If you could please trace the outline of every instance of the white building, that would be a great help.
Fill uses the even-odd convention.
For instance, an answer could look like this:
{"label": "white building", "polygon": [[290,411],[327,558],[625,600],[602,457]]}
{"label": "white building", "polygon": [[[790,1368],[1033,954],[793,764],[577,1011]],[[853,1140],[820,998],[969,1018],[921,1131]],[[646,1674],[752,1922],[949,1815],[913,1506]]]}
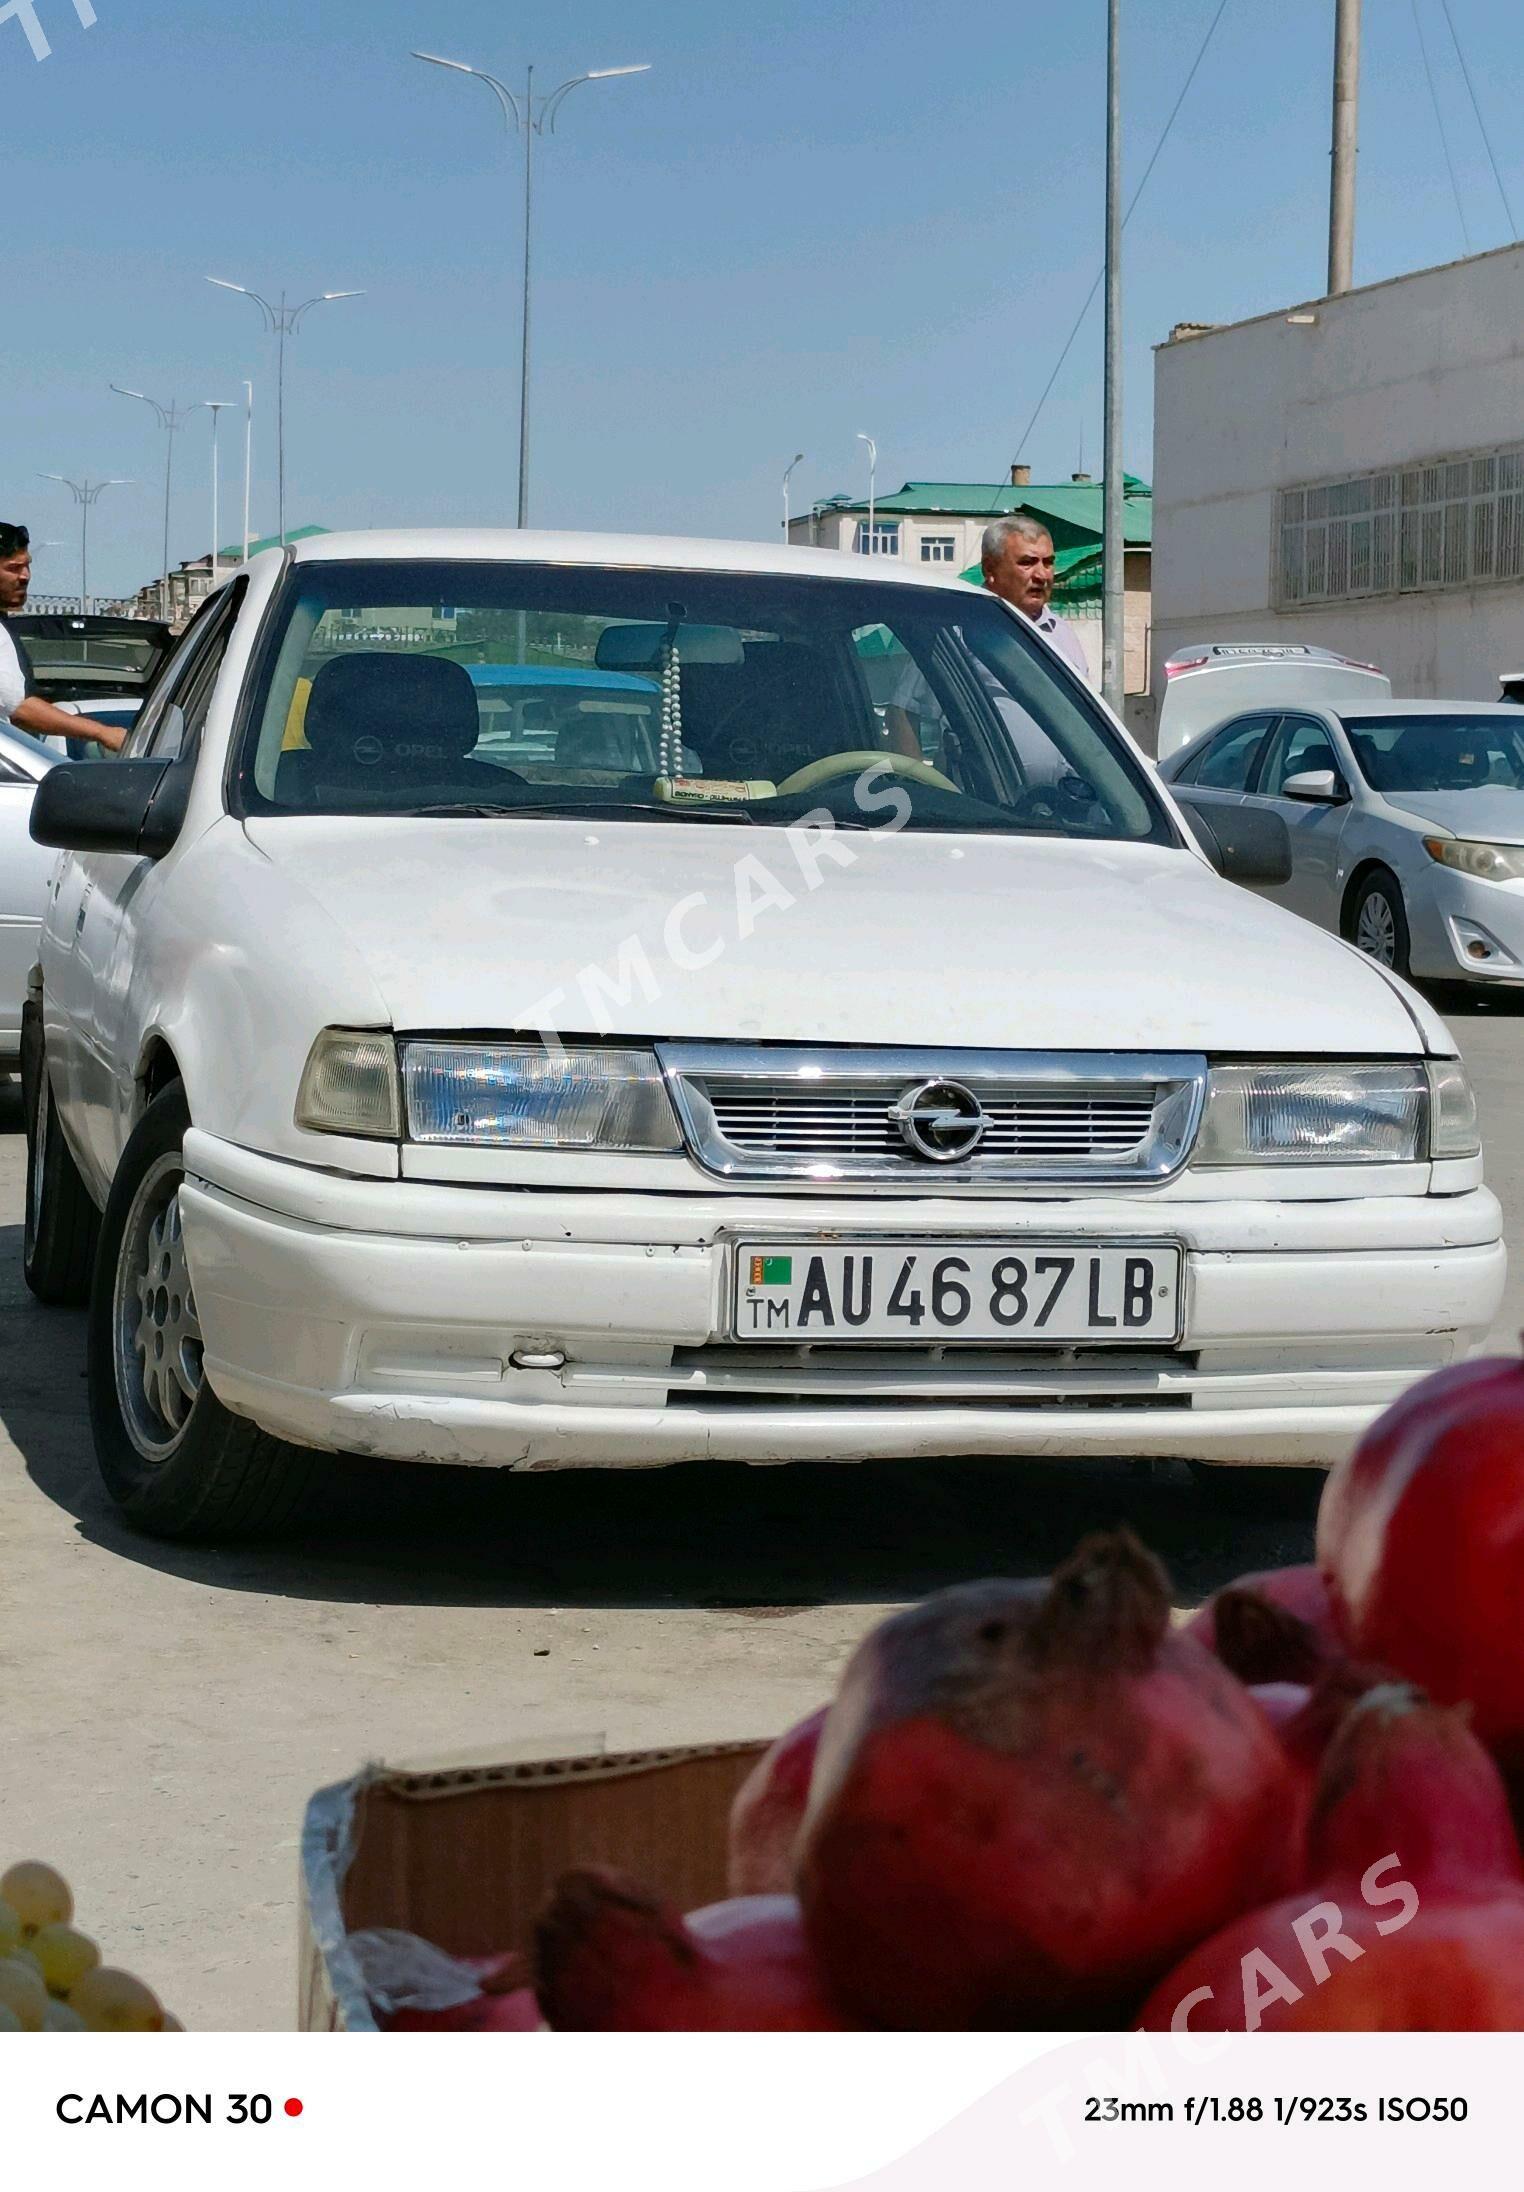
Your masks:
{"label": "white building", "polygon": [[1156,351],[1154,615],[1154,693],[1160,691],[1165,659],[1188,641],[1265,638],[1327,645],[1379,665],[1402,695],[1497,699],[1500,673],[1524,668],[1524,245],[1510,247],[1227,327],[1182,327]]}

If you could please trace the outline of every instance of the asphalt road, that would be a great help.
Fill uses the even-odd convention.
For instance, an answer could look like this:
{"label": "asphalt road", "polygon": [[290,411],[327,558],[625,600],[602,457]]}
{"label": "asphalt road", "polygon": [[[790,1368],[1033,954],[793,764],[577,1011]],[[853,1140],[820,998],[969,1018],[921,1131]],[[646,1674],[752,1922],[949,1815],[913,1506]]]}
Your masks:
{"label": "asphalt road", "polygon": [[[1142,1477],[1125,1465],[969,1463],[502,1477],[467,1472],[355,1470],[340,1517],[298,1544],[221,1553],[161,1546],[122,1531],[97,1483],[85,1419],[82,1316],[35,1306],[19,1274],[24,1151],[16,1090],[0,1088],[0,1859],[45,1856],[74,1880],[82,1922],[115,1961],[141,1972],[191,2028],[282,2030],[295,2021],[297,1836],[307,1794],[372,1759],[419,1760],[535,1739],[565,1750],[770,1733],[824,1698],[856,1638],[884,1608],[973,1574],[1042,1572],[1087,1528],[1126,1518],[1169,1562],[1185,1603],[1245,1569],[1306,1557],[1311,1513],[1250,1522],[1227,1513],[1172,1466]],[[1515,1268],[1494,1341],[1511,1348],[1524,1322],[1524,1014],[1453,1015],[1480,1092],[1491,1180],[1512,1216]]]}

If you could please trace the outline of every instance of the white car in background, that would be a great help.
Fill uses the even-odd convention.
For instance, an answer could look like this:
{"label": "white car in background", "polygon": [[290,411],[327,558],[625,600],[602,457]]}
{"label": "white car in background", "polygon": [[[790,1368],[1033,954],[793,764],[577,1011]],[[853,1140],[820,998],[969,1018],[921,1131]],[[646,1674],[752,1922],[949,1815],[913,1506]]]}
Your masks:
{"label": "white car in background", "polygon": [[1261,886],[1267,897],[1342,935],[1399,975],[1502,986],[1524,984],[1524,711],[1505,703],[1388,700],[1377,704],[1249,708],[1163,765],[1168,782],[1217,814],[1256,807],[1282,815],[1291,834],[1293,873],[1288,883]]}
{"label": "white car in background", "polygon": [[[1328,1462],[1410,1381],[1468,1352],[1496,1315],[1506,1261],[1464,1067],[1440,1018],[1384,969],[1224,881],[1117,724],[1012,609],[956,580],[789,547],[538,533],[420,533],[318,537],[257,558],[203,608],[154,691],[121,762],[50,771],[33,812],[37,835],[62,849],[24,1031],[29,1157],[25,1274],[46,1300],[90,1300],[88,1395],[103,1481],[135,1525],[171,1536],[266,1528],[292,1512],[319,1451],[519,1469],[958,1454],[1183,1457],[1200,1466]],[[483,745],[483,700],[458,654],[654,680],[657,752],[641,711],[531,753]],[[1284,826],[1245,814],[1202,833],[1241,880],[1287,873]],[[905,661],[886,702],[867,670],[897,649]]]}
{"label": "white car in background", "polygon": [[1247,641],[1235,643],[1205,642],[1180,647],[1165,663],[1165,686],[1157,726],[1156,750],[1161,767],[1223,724],[1253,708],[1275,706],[1373,706],[1392,697],[1391,683],[1376,667],[1328,649],[1306,644]]}
{"label": "white car in background", "polygon": [[31,839],[29,825],[35,788],[57,759],[40,741],[0,721],[0,1081],[14,1071],[19,1061],[22,1011],[29,976],[35,963],[46,889],[58,856]]}

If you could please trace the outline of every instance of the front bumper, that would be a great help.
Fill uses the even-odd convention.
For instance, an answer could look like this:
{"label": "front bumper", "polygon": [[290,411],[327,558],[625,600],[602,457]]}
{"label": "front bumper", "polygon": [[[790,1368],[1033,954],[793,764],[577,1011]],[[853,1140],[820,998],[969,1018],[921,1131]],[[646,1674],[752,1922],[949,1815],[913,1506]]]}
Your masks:
{"label": "front bumper", "polygon": [[1427,888],[1409,896],[1410,966],[1412,973],[1427,979],[1524,984],[1524,882],[1491,882],[1431,863],[1423,881]]}
{"label": "front bumper", "polygon": [[[181,1202],[210,1383],[226,1405],[278,1436],[320,1448],[403,1459],[533,1468],[723,1460],[859,1459],[966,1453],[1048,1456],[1127,1454],[1311,1465],[1334,1460],[1412,1380],[1468,1351],[1487,1330],[1500,1304],[1505,1270],[1499,1206],[1489,1191],[1310,1203],[1152,1202],[1146,1197],[961,1202],[525,1192],[341,1179],[250,1154],[191,1132]],[[725,1340],[731,1246],[738,1234],[800,1238],[833,1230],[886,1235],[1180,1239],[1186,1254],[1185,1340],[1181,1349],[742,1348]],[[513,1356],[559,1353],[558,1368],[515,1367]]]}

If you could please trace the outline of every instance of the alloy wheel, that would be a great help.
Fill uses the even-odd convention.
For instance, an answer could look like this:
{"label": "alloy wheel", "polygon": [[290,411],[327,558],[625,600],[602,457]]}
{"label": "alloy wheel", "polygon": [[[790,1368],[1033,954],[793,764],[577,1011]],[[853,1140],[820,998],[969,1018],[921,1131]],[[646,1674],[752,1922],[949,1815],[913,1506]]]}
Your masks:
{"label": "alloy wheel", "polygon": [[135,1448],[148,1461],[159,1464],[173,1453],[188,1423],[203,1382],[202,1339],[184,1246],[179,1194],[182,1172],[177,1153],[160,1157],[143,1176],[130,1207],[119,1250],[113,1288],[113,1343],[115,1382],[124,1425]]}
{"label": "alloy wheel", "polygon": [[1363,899],[1358,912],[1355,940],[1358,948],[1387,967],[1394,967],[1396,957],[1396,920],[1392,906],[1382,890],[1372,890]]}

